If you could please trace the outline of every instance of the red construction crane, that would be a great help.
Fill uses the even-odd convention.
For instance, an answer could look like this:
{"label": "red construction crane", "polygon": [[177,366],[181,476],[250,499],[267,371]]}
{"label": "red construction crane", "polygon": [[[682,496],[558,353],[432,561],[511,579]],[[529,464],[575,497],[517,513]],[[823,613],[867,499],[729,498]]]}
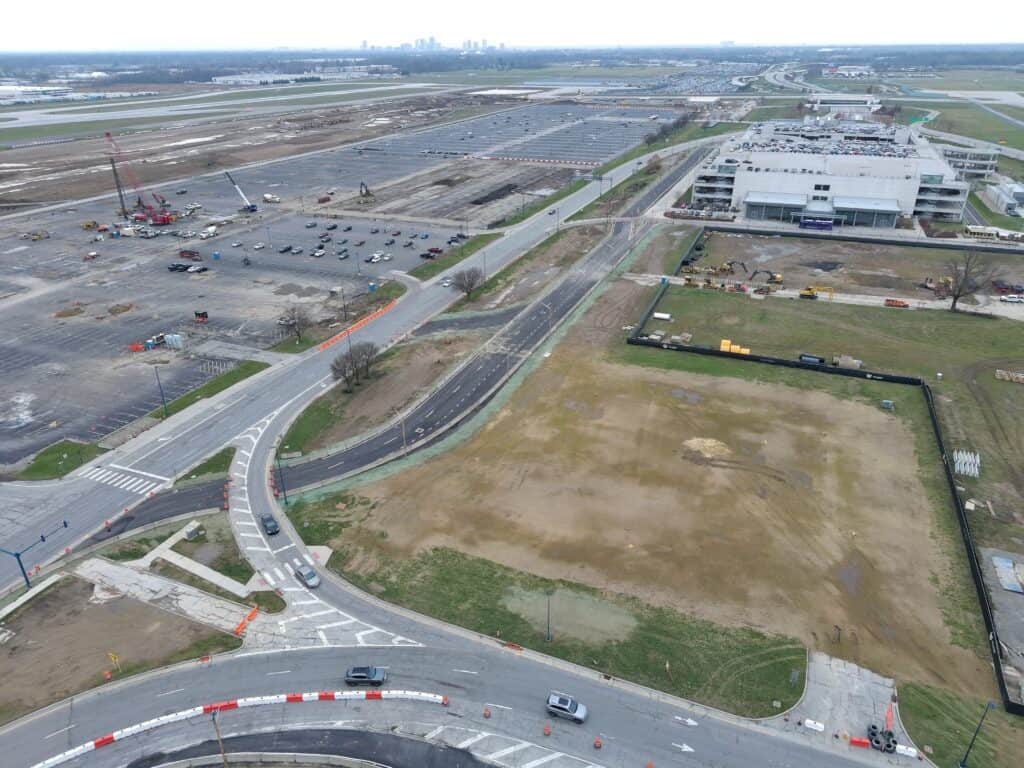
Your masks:
{"label": "red construction crane", "polygon": [[141,186],[129,163],[122,163],[121,170],[137,194],[137,199],[134,208],[135,213],[129,214],[125,204],[124,193],[118,173],[117,160],[121,159],[122,150],[110,132],[106,132],[105,137],[111,148],[111,155],[110,159],[123,215],[130,216],[137,221],[148,221],[154,225],[167,225],[172,223],[176,218],[174,214],[167,210],[167,200],[156,192],[148,192],[156,202],[157,207],[145,201],[146,191]]}

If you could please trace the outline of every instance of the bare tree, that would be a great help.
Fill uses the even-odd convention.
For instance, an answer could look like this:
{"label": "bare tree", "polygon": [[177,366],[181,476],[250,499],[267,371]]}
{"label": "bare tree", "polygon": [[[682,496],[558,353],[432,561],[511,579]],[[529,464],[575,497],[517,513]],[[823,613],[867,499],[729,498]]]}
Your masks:
{"label": "bare tree", "polygon": [[284,324],[290,327],[296,338],[296,341],[301,341],[303,333],[312,323],[311,317],[309,311],[304,307],[300,305],[291,305],[285,312],[283,316]]}
{"label": "bare tree", "polygon": [[471,267],[458,272],[453,275],[453,286],[457,289],[469,296],[484,282],[484,274],[481,268],[477,267]]}
{"label": "bare tree", "polygon": [[950,309],[955,312],[960,299],[971,296],[992,283],[998,276],[998,268],[975,251],[968,250],[963,252],[959,258],[951,259],[947,264],[946,273],[948,294],[952,300]]}
{"label": "bare tree", "polygon": [[365,379],[369,378],[371,370],[379,355],[379,348],[375,343],[365,341],[357,343],[353,346],[350,353],[352,365],[356,368],[358,375]]}
{"label": "bare tree", "polygon": [[354,386],[359,384],[359,373],[358,368],[353,362],[352,356],[350,352],[345,352],[336,356],[331,364],[331,368],[332,374],[335,380],[344,382],[344,387],[346,392],[351,392]]}

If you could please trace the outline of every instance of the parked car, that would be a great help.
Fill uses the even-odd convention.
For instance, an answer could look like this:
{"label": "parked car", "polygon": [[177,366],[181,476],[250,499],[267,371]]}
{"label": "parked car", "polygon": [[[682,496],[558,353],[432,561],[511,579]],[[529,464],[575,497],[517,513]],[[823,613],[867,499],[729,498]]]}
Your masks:
{"label": "parked car", "polygon": [[1008,294],[1000,297],[1000,302],[1013,303],[1024,303],[1024,297],[1018,295],[1012,294]]}
{"label": "parked car", "polygon": [[401,235],[401,231],[400,230],[396,230],[390,233],[392,237],[397,237]]}
{"label": "parked car", "polygon": [[188,266],[187,271],[189,273],[198,274],[208,271],[208,267],[201,265],[197,265]]}
{"label": "parked car", "polygon": [[367,256],[363,259],[364,263],[370,263],[373,261],[373,257],[374,256],[371,255]]}
{"label": "parked car", "polygon": [[360,247],[364,245],[365,245],[366,241],[364,240],[360,240],[354,243],[355,248],[356,247]]}
{"label": "parked car", "polygon": [[240,247],[244,244],[240,241],[234,241],[231,243],[231,247]]}
{"label": "parked car", "polygon": [[188,189],[184,188],[183,188],[176,190],[176,194],[180,195],[184,195],[188,193]]}
{"label": "parked car", "polygon": [[267,535],[274,535],[280,533],[280,527],[274,516],[268,513],[261,514],[260,521],[261,525],[264,531]]}
{"label": "parked car", "polygon": [[394,238],[389,238],[384,242],[385,246],[389,246],[394,244],[396,242]]}
{"label": "parked car", "polygon": [[167,266],[169,271],[174,272],[184,272],[188,270],[190,265],[185,264],[181,263],[173,263]]}
{"label": "parked car", "polygon": [[350,225],[348,225],[343,228],[344,233],[345,232],[349,232],[352,230],[352,226]]}
{"label": "parked car", "polygon": [[432,247],[428,249],[429,252],[435,254],[441,254],[443,251],[443,249],[439,247]]}
{"label": "parked car", "polygon": [[304,252],[304,250],[302,247],[294,246],[290,249],[292,254],[298,255]]}
{"label": "parked car", "polygon": [[253,250],[260,250],[266,248],[265,244],[261,242],[258,242],[253,245]]}
{"label": "parked car", "polygon": [[316,258],[320,258],[325,255],[325,250],[321,248],[318,248],[312,251],[311,255]]}
{"label": "parked car", "polygon": [[319,237],[320,243],[324,243],[332,241],[332,237],[325,233]]}
{"label": "parked car", "polygon": [[304,564],[296,567],[294,571],[296,578],[306,587],[310,589],[316,588],[321,582],[320,578],[313,568]]}
{"label": "parked car", "polygon": [[402,247],[407,248],[411,248],[415,246],[415,243],[411,240],[404,242]]}
{"label": "parked car", "polygon": [[386,253],[382,258],[383,261],[388,261],[392,260],[392,254],[390,253]]}
{"label": "parked car", "polygon": [[337,253],[338,260],[345,260],[349,258],[349,255],[347,251],[345,251]]}
{"label": "parked car", "polygon": [[551,692],[548,697],[546,707],[547,712],[553,716],[568,719],[578,724],[582,724],[586,719],[588,713],[586,706],[577,701],[573,698],[567,695],[555,692]]}
{"label": "parked car", "polygon": [[420,239],[424,240],[429,238],[429,233],[424,233],[420,234]]}
{"label": "parked car", "polygon": [[379,228],[375,227],[374,227],[370,229],[370,234],[376,234],[380,232]]}
{"label": "parked car", "polygon": [[339,245],[346,245],[348,242],[348,238],[344,238],[339,241],[338,242]]}
{"label": "parked car", "polygon": [[312,221],[305,223],[305,227],[308,229],[316,228],[318,222]]}
{"label": "parked car", "polygon": [[278,251],[279,254],[284,254],[288,253],[292,250],[292,246],[290,245],[286,245],[279,248]]}
{"label": "parked car", "polygon": [[339,224],[333,223],[330,224],[326,225],[325,229],[329,231],[332,231],[337,229]]}
{"label": "parked car", "polygon": [[422,259],[434,259],[436,255],[432,253],[428,252],[421,252],[418,256]]}
{"label": "parked car", "polygon": [[345,675],[345,683],[350,686],[368,685],[378,687],[382,685],[387,679],[387,671],[383,668],[372,666],[360,666],[347,669]]}

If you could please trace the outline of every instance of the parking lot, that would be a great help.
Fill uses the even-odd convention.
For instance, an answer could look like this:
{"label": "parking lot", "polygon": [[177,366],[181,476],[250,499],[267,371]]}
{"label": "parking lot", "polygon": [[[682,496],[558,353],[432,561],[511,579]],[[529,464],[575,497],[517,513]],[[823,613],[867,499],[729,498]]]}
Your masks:
{"label": "parking lot", "polygon": [[[242,198],[220,172],[153,189],[133,189],[131,168],[120,167],[129,208],[141,197],[145,204],[157,205],[156,191],[174,211],[194,210],[168,226],[148,227],[153,237],[113,236],[118,204],[115,196],[0,221],[0,433],[3,437],[0,465],[11,464],[66,436],[94,441],[156,408],[160,401],[153,366],[158,362],[161,382],[170,400],[233,365],[232,361],[194,351],[206,339],[224,340],[242,348],[264,349],[284,335],[277,318],[293,303],[307,303],[315,314],[337,286],[351,299],[418,265],[429,248],[447,250],[460,225],[412,223],[386,211],[363,210],[359,217],[317,202],[331,190],[334,200],[352,199],[363,182],[372,189],[449,165],[456,159],[472,156],[477,164],[486,156],[534,142],[550,161],[569,164],[611,157],[637,143],[656,121],[643,110],[563,104],[532,105],[443,126],[254,166],[231,173],[257,211],[241,214]],[[189,355],[165,349],[133,355],[128,346],[169,331],[185,333]],[[553,191],[572,174],[525,172],[522,184]],[[472,189],[451,191],[462,208],[492,191],[484,173]],[[168,271],[175,262],[206,269],[200,274]],[[514,165],[494,163],[507,178],[516,177]],[[200,263],[179,256],[181,249],[198,250]],[[207,312],[210,322],[196,326],[194,312]],[[572,147],[598,136],[583,155]],[[505,195],[503,206],[513,205],[520,195]],[[110,175],[110,167],[98,166],[90,171]],[[278,196],[281,202],[264,202],[264,195]],[[108,231],[82,226],[93,221]],[[217,233],[200,240],[210,226]],[[662,109],[658,119],[674,116]],[[433,194],[443,201],[445,190]]]}

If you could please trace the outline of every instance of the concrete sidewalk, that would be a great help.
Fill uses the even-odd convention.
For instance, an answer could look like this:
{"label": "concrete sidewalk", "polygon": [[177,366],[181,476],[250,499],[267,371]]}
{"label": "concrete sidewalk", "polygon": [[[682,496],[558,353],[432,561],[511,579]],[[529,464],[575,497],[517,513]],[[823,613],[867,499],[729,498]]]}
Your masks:
{"label": "concrete sidewalk", "polygon": [[173,546],[186,537],[191,529],[201,527],[201,522],[193,520],[141,558],[132,562],[132,565],[148,571],[154,560],[161,559],[198,577],[222,590],[242,599],[246,598],[253,590],[229,577],[216,571],[201,563],[172,550]]}

